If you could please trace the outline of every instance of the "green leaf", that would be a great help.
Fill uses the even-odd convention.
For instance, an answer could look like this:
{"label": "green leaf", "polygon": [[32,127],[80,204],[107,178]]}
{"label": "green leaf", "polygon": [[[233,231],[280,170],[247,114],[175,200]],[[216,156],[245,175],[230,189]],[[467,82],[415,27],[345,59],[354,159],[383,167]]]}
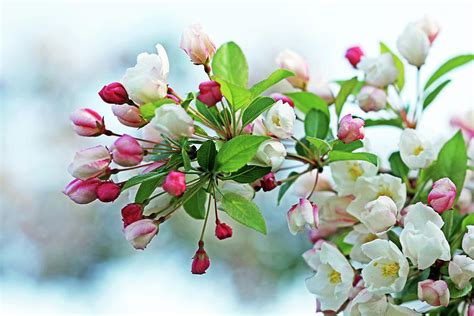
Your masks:
{"label": "green leaf", "polygon": [[442,83],[436,88],[424,99],[423,104],[423,109],[426,109],[433,101],[437,96],[437,95],[452,81],[448,79]]}
{"label": "green leaf", "polygon": [[141,183],[141,184],[135,196],[135,203],[142,203],[147,199],[150,197],[150,196],[154,191],[162,178],[152,178],[152,179]]}
{"label": "green leaf", "polygon": [[337,161],[342,161],[351,160],[349,161],[360,160],[369,162],[377,166],[378,166],[378,157],[375,155],[370,153],[362,152],[354,153],[338,151],[332,150],[334,151],[329,152],[328,163],[334,162]]}
{"label": "green leaf", "polygon": [[224,179],[227,180],[232,180],[241,183],[251,183],[261,178],[267,174],[271,172],[271,167],[265,167],[249,165],[246,165],[237,171],[232,173],[230,173],[232,174]]}
{"label": "green leaf", "polygon": [[268,78],[261,81],[257,83],[250,88],[250,90],[254,96],[257,96],[264,92],[268,89],[282,80],[289,77],[294,76],[294,73],[285,69],[277,69],[277,70],[270,74]]}
{"label": "green leaf", "polygon": [[240,135],[223,144],[216,157],[218,171],[227,172],[233,172],[238,170],[248,163],[255,155],[261,143],[269,138],[265,136],[245,135]]}
{"label": "green leaf", "polygon": [[[280,187],[278,195],[278,205],[279,205],[284,195],[288,190],[293,183],[295,182],[296,178],[291,180],[290,180],[283,183]],[[291,172],[288,176],[289,178],[299,173],[297,172]]]}
{"label": "green leaf", "polygon": [[357,140],[347,144],[339,140],[336,140],[332,142],[332,149],[338,151],[348,152],[352,152],[357,149],[362,148],[364,145],[362,141],[361,140]]}
{"label": "green leaf", "polygon": [[166,98],[142,105],[139,108],[141,116],[148,121],[150,121],[155,115],[155,110],[161,106],[165,104],[167,104],[176,103],[172,100],[167,98]]}
{"label": "green leaf", "polygon": [[212,61],[212,70],[214,75],[234,85],[241,87],[246,87],[248,82],[248,65],[245,57],[240,47],[235,42],[227,42],[218,49],[215,54]]}
{"label": "green leaf", "polygon": [[243,87],[238,86],[214,75],[213,79],[220,84],[221,91],[223,95],[234,108],[236,110],[242,108],[244,108],[252,101],[253,97],[252,93],[247,89]]}
{"label": "green leaf", "polygon": [[325,140],[308,136],[305,138],[312,144],[316,147],[320,155],[324,155],[325,154],[332,149],[331,145],[325,141]]}
{"label": "green leaf", "polygon": [[390,164],[391,170],[394,175],[403,179],[407,179],[409,171],[409,169],[406,165],[402,160],[399,151],[392,153],[388,159]]}
{"label": "green leaf", "polygon": [[187,109],[190,104],[194,99],[194,93],[190,92],[191,93],[188,93],[186,98],[181,104],[181,106],[185,109]]}
{"label": "green leaf", "polygon": [[206,191],[202,188],[200,188],[196,193],[183,204],[183,206],[186,212],[192,217],[196,219],[204,219],[206,214],[205,203],[207,200],[207,195]]}
{"label": "green leaf", "polygon": [[167,172],[155,173],[157,172],[152,172],[150,173],[138,175],[133,177],[128,180],[127,181],[122,188],[122,192],[123,191],[133,186],[137,185],[146,181],[151,181],[157,178],[165,177],[166,173]]}
{"label": "green leaf", "polygon": [[213,113],[211,111],[208,107],[208,106],[203,103],[197,99],[196,100],[195,102],[197,110],[209,121],[214,125],[217,127],[221,127],[221,123],[217,116]]}
{"label": "green leaf", "polygon": [[444,278],[448,285],[450,296],[451,299],[454,299],[462,297],[471,293],[472,287],[472,286],[469,282],[468,284],[465,288],[461,289],[458,289],[455,285],[450,278]]}
{"label": "green leaf", "polygon": [[226,193],[223,197],[221,201],[222,207],[227,214],[232,218],[238,222],[246,226],[264,234],[267,232],[266,227],[265,221],[257,206],[254,203],[235,193]]}
{"label": "green leaf", "polygon": [[182,147],[181,152],[183,164],[185,171],[189,171],[191,168],[191,161],[187,152],[185,148],[186,147]]}
{"label": "green leaf", "polygon": [[364,127],[380,126],[383,125],[392,126],[397,127],[403,129],[403,122],[401,118],[397,117],[398,118],[386,119],[367,119],[366,118]]}
{"label": "green leaf", "polygon": [[474,225],[474,213],[472,213],[468,215],[463,219],[461,226],[461,230],[464,231],[465,231],[467,226],[470,225]]}
{"label": "green leaf", "polygon": [[336,113],[338,117],[340,116],[343,106],[345,103],[348,97],[352,92],[358,82],[357,77],[354,77],[349,80],[348,80],[341,84],[341,88],[336,98],[335,103]]}
{"label": "green leaf", "polygon": [[474,60],[474,55],[472,54],[468,54],[466,55],[462,55],[454,57],[450,59],[440,66],[427,81],[424,87],[424,91],[425,90],[429,87],[438,79],[447,73],[473,60]]}
{"label": "green leaf", "polygon": [[404,69],[404,65],[400,58],[394,53],[393,53],[387,45],[382,42],[380,42],[380,51],[382,54],[385,53],[389,53],[391,54],[394,61],[395,67],[396,67],[398,71],[398,75],[396,80],[396,84],[397,86],[399,91],[402,91],[405,82],[404,75],[405,71]]}
{"label": "green leaf", "polygon": [[431,177],[433,181],[446,177],[450,179],[455,185],[457,189],[457,198],[462,190],[467,168],[467,152],[465,142],[461,131],[458,131],[441,149],[438,155],[436,162],[430,167],[431,171]]}
{"label": "green leaf", "polygon": [[306,136],[308,136],[322,139],[326,138],[329,128],[329,117],[325,115],[321,110],[312,109],[305,115],[304,127]]}
{"label": "green leaf", "polygon": [[255,99],[246,109],[243,113],[242,118],[242,126],[246,126],[248,124],[252,122],[262,113],[272,106],[275,102],[272,98],[268,97],[262,97]]}
{"label": "green leaf", "polygon": [[208,140],[201,145],[197,152],[197,160],[200,166],[206,170],[212,171],[214,169],[215,165],[216,153],[217,153],[215,145],[213,141],[212,140]]}
{"label": "green leaf", "polygon": [[312,109],[316,109],[322,111],[328,118],[330,117],[329,110],[327,103],[321,98],[313,93],[309,92],[294,92],[291,93],[284,94],[291,98],[294,103],[296,108],[306,114]]}

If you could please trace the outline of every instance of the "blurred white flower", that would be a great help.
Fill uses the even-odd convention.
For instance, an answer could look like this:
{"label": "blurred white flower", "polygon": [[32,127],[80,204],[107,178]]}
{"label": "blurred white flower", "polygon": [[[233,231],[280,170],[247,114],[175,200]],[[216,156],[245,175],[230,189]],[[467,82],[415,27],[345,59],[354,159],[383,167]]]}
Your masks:
{"label": "blurred white flower", "polygon": [[384,108],[386,104],[387,100],[387,95],[385,91],[376,87],[370,86],[364,86],[360,91],[357,96],[358,103],[361,109],[366,112],[374,111],[378,111]]}
{"label": "blurred white flower", "polygon": [[197,23],[192,25],[185,29],[182,35],[180,47],[184,50],[194,64],[204,64],[208,63],[214,54],[216,50],[216,46],[207,33],[205,33],[201,24]]}
{"label": "blurred white flower", "polygon": [[377,57],[373,58],[363,56],[357,67],[365,72],[365,81],[369,84],[378,87],[382,88],[394,82],[398,75],[398,71],[394,63],[392,55],[389,53],[384,53]]}
{"label": "blurred white flower", "polygon": [[431,18],[431,17],[426,15],[422,18],[415,22],[417,26],[418,27],[423,30],[428,37],[430,44],[431,45],[434,41],[439,33],[440,29],[439,23]]}
{"label": "blurred white flower", "polygon": [[295,52],[288,49],[281,52],[277,57],[276,62],[280,68],[286,69],[293,72],[296,75],[286,79],[296,88],[305,89],[309,80],[309,69],[307,61]]}
{"label": "blurred white flower", "polygon": [[465,233],[463,237],[462,244],[462,248],[466,254],[470,257],[474,259],[474,225],[468,225],[467,228],[468,232]]}
{"label": "blurred white flower", "polygon": [[425,32],[419,27],[414,23],[409,23],[403,32],[399,37],[397,41],[397,47],[402,56],[411,64],[419,68],[424,64],[427,56],[429,52],[430,44],[429,38]]}
{"label": "blurred white flower", "polygon": [[352,197],[348,196],[339,196],[335,193],[330,191],[315,191],[310,199],[318,205],[319,211],[319,218],[322,225],[327,226],[327,225],[335,227],[346,227],[354,225],[358,220],[351,215],[347,213],[346,209],[352,200]]}
{"label": "blurred white flower", "polygon": [[474,260],[464,255],[455,255],[451,261],[448,266],[448,272],[451,279],[455,284],[458,289],[464,289],[469,283],[472,278],[474,278]]}
{"label": "blurred white flower", "polygon": [[401,133],[399,142],[400,154],[401,158],[406,165],[411,169],[417,169],[424,168],[428,167],[431,163],[436,157],[436,155],[432,146],[428,140],[421,136],[418,132],[413,129],[406,129]]}
{"label": "blurred white flower", "polygon": [[369,162],[363,161],[338,161],[329,164],[331,170],[331,174],[336,185],[336,190],[339,195],[349,195],[354,193],[355,187],[356,182],[359,177],[369,177],[377,175],[377,167]]}
{"label": "blurred white flower", "polygon": [[191,137],[194,132],[194,121],[180,105],[170,104],[164,104],[155,110],[155,116],[150,123],[161,133],[171,138]]}

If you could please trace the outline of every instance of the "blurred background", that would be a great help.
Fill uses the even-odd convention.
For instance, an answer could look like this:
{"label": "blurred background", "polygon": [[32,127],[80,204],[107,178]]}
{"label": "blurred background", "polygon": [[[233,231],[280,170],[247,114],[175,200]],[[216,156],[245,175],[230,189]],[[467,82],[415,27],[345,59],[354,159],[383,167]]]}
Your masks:
{"label": "blurred background", "polygon": [[[309,60],[313,81],[346,79],[356,74],[344,57],[345,49],[358,44],[370,55],[378,55],[378,42],[383,41],[395,50],[397,37],[408,22],[416,20],[427,14],[440,22],[442,29],[432,48],[422,75],[425,80],[443,61],[455,55],[474,52],[474,6],[472,1],[273,1],[107,1],[1,1],[0,130],[1,151],[0,156],[0,315],[140,315],[152,313],[159,315],[187,314],[200,315],[314,315],[316,299],[306,290],[304,279],[312,274],[301,259],[301,253],[312,246],[304,235],[293,236],[288,233],[285,212],[295,199],[290,193],[280,206],[276,207],[276,192],[256,197],[269,226],[269,234],[264,237],[234,223],[235,235],[229,240],[218,242],[210,234],[206,246],[212,262],[211,269],[203,277],[190,274],[191,259],[195,250],[200,226],[186,215],[175,217],[165,226],[145,251],[136,251],[123,239],[120,210],[126,198],[109,204],[76,205],[60,192],[71,179],[66,169],[76,150],[112,140],[77,137],[69,126],[68,114],[78,107],[90,107],[101,113],[112,130],[130,131],[117,123],[108,106],[96,94],[104,84],[120,80],[126,68],[134,66],[137,54],[144,51],[153,52],[156,42],[162,43],[168,51],[171,66],[170,85],[181,94],[196,90],[199,82],[206,79],[204,72],[192,64],[179,48],[181,31],[190,24],[200,21],[218,45],[230,40],[237,42],[248,58],[251,82],[261,80],[276,68],[275,58],[282,49],[291,48]],[[469,66],[452,73],[453,81],[429,108],[419,128],[436,143],[441,143],[454,132],[448,122],[452,116],[461,115],[474,107],[474,67]],[[366,131],[373,150],[384,158],[397,147],[399,130],[377,127]],[[407,100],[413,100],[415,69],[407,71]],[[288,91],[290,86],[283,82],[277,88]]]}

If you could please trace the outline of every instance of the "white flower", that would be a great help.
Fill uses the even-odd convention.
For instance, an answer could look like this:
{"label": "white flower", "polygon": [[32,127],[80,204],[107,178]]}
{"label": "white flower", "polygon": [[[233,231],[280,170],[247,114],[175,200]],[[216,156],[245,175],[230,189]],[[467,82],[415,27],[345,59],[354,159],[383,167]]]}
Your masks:
{"label": "white flower", "polygon": [[252,164],[264,166],[268,166],[272,167],[272,173],[278,170],[284,162],[287,153],[285,148],[283,144],[279,141],[274,139],[270,139],[261,143],[253,160]]}
{"label": "white flower", "polygon": [[304,89],[309,81],[309,70],[308,63],[299,55],[293,51],[287,49],[279,54],[276,60],[277,64],[282,68],[292,71],[296,75],[286,79],[296,88]]}
{"label": "white flower", "polygon": [[403,253],[401,252],[393,242],[385,240],[379,239],[366,243],[361,246],[362,252],[371,259],[367,266],[362,269],[362,277],[368,290],[374,293],[383,294],[400,291],[404,288],[407,278],[409,270],[409,264]]}
{"label": "white flower", "polygon": [[388,303],[386,295],[379,295],[372,293],[366,289],[363,289],[351,302],[347,308],[344,312],[344,316],[402,316],[421,315],[408,308],[403,306],[395,305]]}
{"label": "white flower", "polygon": [[317,228],[319,223],[318,209],[317,205],[307,199],[300,198],[299,203],[293,205],[288,212],[287,215],[288,226],[291,233],[295,235],[299,232],[304,230],[307,225],[312,228]]}
{"label": "white flower", "polygon": [[[219,182],[219,192],[223,194],[224,195],[227,193],[234,193],[239,195],[243,197],[248,200],[252,200],[254,198],[255,192],[251,185],[242,183],[240,183],[230,180],[231,181],[227,181]],[[217,198],[219,199],[223,197],[218,194]]]}
{"label": "white flower", "polygon": [[429,267],[438,259],[447,261],[451,258],[449,245],[441,229],[444,223],[441,217],[430,207],[420,202],[407,207],[407,214],[404,219],[404,228],[400,235],[400,241],[402,246],[403,252],[412,262],[416,266],[420,269],[425,269]]}
{"label": "white flower", "polygon": [[397,47],[402,56],[411,64],[419,68],[424,64],[429,51],[430,46],[430,42],[428,37],[426,33],[419,27],[414,23],[409,23],[406,27],[404,31],[399,37],[397,41]]}
{"label": "white flower", "polygon": [[455,255],[450,263],[449,262],[448,269],[449,276],[455,284],[458,289],[464,289],[468,285],[470,281],[474,276],[474,260],[464,255]]}
{"label": "white flower", "polygon": [[377,198],[377,199],[366,204],[359,216],[360,220],[372,233],[376,234],[383,233],[387,231],[393,227],[397,220],[398,211],[396,206],[392,199],[386,196],[381,196]]}
{"label": "white flower", "polygon": [[363,253],[361,247],[364,244],[372,241],[379,238],[382,239],[387,239],[387,236],[384,234],[376,235],[370,232],[364,224],[358,224],[353,226],[353,230],[348,233],[344,239],[345,243],[353,245],[352,250],[351,248],[350,258],[355,261],[362,263],[366,263],[370,262],[370,258]]}
{"label": "white flower", "polygon": [[327,104],[331,104],[334,102],[335,98],[330,86],[329,86],[328,82],[321,80],[320,80],[312,84],[312,85],[309,90],[313,92],[318,96],[324,100]]}
{"label": "white flower", "polygon": [[204,64],[208,62],[212,57],[216,51],[216,47],[214,43],[210,38],[207,33],[205,33],[201,24],[197,23],[188,27],[182,34],[180,47],[185,51],[190,58],[193,63],[198,64]]}
{"label": "white flower", "polygon": [[194,132],[193,120],[180,105],[170,104],[164,104],[155,110],[155,116],[150,123],[161,133],[171,138],[187,137],[191,137]]}
{"label": "white flower", "polygon": [[368,177],[375,176],[377,173],[377,167],[369,162],[363,161],[338,161],[336,162],[330,163],[331,174],[336,185],[336,190],[339,195],[349,195],[354,193],[355,185],[358,178],[363,176]]}
{"label": "white flower", "polygon": [[299,197],[307,197],[313,190],[314,185],[315,181],[318,171],[314,168],[313,170],[304,174],[297,178],[297,179],[292,186],[293,192],[293,194]]}
{"label": "white flower", "polygon": [[357,97],[358,103],[361,109],[366,112],[374,111],[378,111],[384,108],[386,104],[387,100],[387,95],[385,91],[376,87],[370,86],[364,86],[360,91]]}
{"label": "white flower", "polygon": [[306,284],[309,291],[315,294],[320,301],[322,310],[338,310],[347,299],[352,288],[352,284],[354,276],[354,271],[345,257],[336,247],[324,242],[321,246],[321,250],[317,252],[312,261],[312,267],[316,272],[314,276],[307,279]]}
{"label": "white flower", "polygon": [[[318,206],[319,210],[319,217],[321,224],[325,226],[327,225],[335,227],[346,227],[354,225],[358,220],[346,212],[347,206],[352,202],[352,197],[348,196],[337,196],[334,192],[328,191],[317,191],[312,194],[311,200],[315,202]],[[314,181],[313,184],[314,187]]]}
{"label": "white flower", "polygon": [[381,88],[386,86],[394,82],[398,75],[398,71],[394,63],[392,55],[389,53],[385,53],[375,58],[370,58],[363,56],[357,67],[365,72],[365,80],[368,84],[376,86]]}
{"label": "white flower", "polygon": [[381,174],[373,177],[360,177],[355,184],[354,194],[356,198],[348,207],[347,212],[362,221],[362,214],[365,210],[365,206],[370,202],[375,200],[381,196],[385,196],[391,198],[395,204],[399,212],[404,205],[406,198],[406,186],[401,181],[401,179],[387,174]]}
{"label": "white flower", "polygon": [[431,163],[436,157],[434,150],[431,144],[425,138],[418,134],[418,132],[412,129],[405,129],[400,136],[399,149],[400,147],[400,155],[403,162],[411,169],[415,169],[424,168],[428,167]]}
{"label": "white flower", "polygon": [[464,236],[462,242],[462,248],[467,255],[472,258],[474,258],[474,226],[472,225],[468,225],[467,227],[468,231]]}
{"label": "white flower", "polygon": [[265,126],[270,133],[275,136],[281,139],[286,139],[290,138],[293,134],[293,128],[296,117],[294,109],[287,103],[283,103],[283,101],[279,100],[270,108],[265,117],[264,122]]}
{"label": "white flower", "polygon": [[153,238],[158,232],[159,226],[150,219],[141,219],[130,224],[124,229],[124,233],[126,240],[130,242],[132,246],[136,249],[144,250]]}
{"label": "white flower", "polygon": [[265,126],[264,121],[264,119],[262,115],[259,115],[254,121],[252,125],[252,134],[255,135],[260,135],[265,136],[269,135],[268,131]]}
{"label": "white flower", "polygon": [[156,47],[158,54],[154,54],[142,53],[137,56],[137,62],[136,66],[132,68],[128,68],[122,79],[122,82],[131,100],[138,104],[143,104],[148,102],[152,102],[165,97],[167,92],[167,82],[169,71],[169,63],[167,54],[163,46],[157,43]]}
{"label": "white flower", "polygon": [[474,141],[471,140],[469,144],[467,152],[468,158],[469,159],[473,162],[474,162]]}
{"label": "white flower", "polygon": [[432,18],[428,16],[424,16],[424,17],[416,22],[416,24],[419,28],[423,30],[428,37],[430,43],[431,45],[436,38],[440,30],[440,27],[437,21],[433,20]]}

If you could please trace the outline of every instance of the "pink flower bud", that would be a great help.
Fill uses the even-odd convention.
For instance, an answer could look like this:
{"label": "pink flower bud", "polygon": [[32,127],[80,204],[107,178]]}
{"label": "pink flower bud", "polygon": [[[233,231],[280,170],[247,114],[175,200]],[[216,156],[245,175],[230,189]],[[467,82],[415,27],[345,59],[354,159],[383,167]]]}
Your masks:
{"label": "pink flower bud", "polygon": [[147,124],[147,121],[141,116],[140,111],[138,107],[125,104],[120,105],[114,104],[112,107],[112,112],[122,124],[131,127],[141,127]]}
{"label": "pink flower bud", "polygon": [[310,229],[308,232],[308,237],[310,241],[314,244],[323,239],[333,234],[337,231],[337,227],[335,226],[324,225],[316,229]]}
{"label": "pink flower bud", "polygon": [[133,223],[142,219],[143,218],[142,214],[143,210],[143,206],[140,204],[135,203],[131,203],[127,205],[121,210],[122,218],[122,219],[124,223],[124,228]]}
{"label": "pink flower bud", "polygon": [[430,279],[428,279],[418,283],[418,298],[422,301],[424,301],[433,306],[448,306],[450,298],[450,292],[447,284],[445,281],[441,280],[434,281]]}
{"label": "pink flower bud", "polygon": [[364,129],[363,127],[365,123],[362,119],[358,118],[353,118],[351,114],[348,114],[342,118],[339,124],[339,127],[337,135],[339,140],[340,140],[347,144],[352,142],[356,140],[360,140],[364,138]]}
{"label": "pink flower bud", "polygon": [[118,198],[118,195],[119,197],[121,191],[121,187],[115,183],[110,181],[109,181],[101,183],[97,186],[96,191],[97,197],[100,201],[105,202],[111,202]]}
{"label": "pink flower bud", "polygon": [[360,61],[362,57],[363,55],[364,57],[364,53],[362,50],[359,46],[355,46],[350,48],[346,51],[345,58],[346,56],[346,58],[354,68],[357,68],[357,65]]}
{"label": "pink flower bud", "polygon": [[242,133],[243,134],[252,134],[253,130],[253,126],[252,124],[248,124],[243,128]]}
{"label": "pink flower bud", "polygon": [[260,180],[260,185],[264,192],[270,191],[277,187],[277,183],[273,172],[271,172],[266,175]]}
{"label": "pink flower bud", "polygon": [[165,191],[174,196],[181,196],[184,192],[186,190],[185,175],[183,173],[175,171],[170,171],[170,173],[168,174],[162,187]]}
{"label": "pink flower bud", "polygon": [[439,214],[445,211],[450,209],[453,205],[456,195],[456,187],[452,181],[448,178],[442,178],[433,183],[432,189],[428,196],[428,204],[432,206]]}
{"label": "pink flower bud", "polygon": [[73,128],[76,133],[81,136],[99,136],[105,131],[105,127],[103,119],[98,113],[91,109],[83,108],[75,110],[70,116],[70,119],[73,124]]}
{"label": "pink flower bud", "polygon": [[440,30],[440,27],[437,21],[433,20],[432,18],[428,16],[424,16],[424,17],[416,22],[416,25],[423,30],[428,37],[430,44],[432,44],[438,35]]}
{"label": "pink flower bud", "polygon": [[228,225],[219,221],[217,221],[215,230],[215,234],[218,239],[221,240],[232,237],[232,228]]}
{"label": "pink flower bud", "polygon": [[66,195],[72,200],[78,204],[87,204],[93,201],[97,198],[96,189],[100,182],[100,180],[96,178],[85,180],[75,179],[69,183],[66,187],[63,192]]}
{"label": "pink flower bud", "polygon": [[474,316],[474,304],[470,304],[467,311],[467,316]]}
{"label": "pink flower bud", "polygon": [[128,135],[123,135],[114,142],[112,149],[112,153],[113,161],[119,165],[127,167],[128,166],[134,166],[138,164],[142,161],[143,157],[143,150],[142,148],[136,139]]}
{"label": "pink flower bud", "polygon": [[205,250],[204,249],[204,244],[201,240],[199,243],[199,247],[195,254],[194,258],[193,256],[192,268],[191,270],[192,274],[204,274],[209,267],[210,265],[210,260]]}
{"label": "pink flower bud", "polygon": [[168,94],[167,93],[166,98],[174,101],[176,105],[177,104],[180,104],[180,102],[178,98],[174,95],[170,94]]}
{"label": "pink flower bud", "polygon": [[210,107],[215,106],[217,102],[219,102],[222,98],[222,94],[220,90],[220,84],[214,81],[207,81],[199,84],[199,89],[200,93],[197,99],[203,103]]}
{"label": "pink flower bud", "polygon": [[279,93],[274,93],[270,95],[275,101],[276,102],[280,100],[284,103],[288,103],[290,106],[294,108],[294,102],[289,97]]}
{"label": "pink flower bud", "polygon": [[132,223],[125,228],[124,232],[126,240],[130,242],[132,246],[136,249],[144,250],[153,238],[158,232],[158,225],[154,223],[154,221],[150,219],[142,219]]}
{"label": "pink flower bud", "polygon": [[216,46],[207,33],[205,33],[201,25],[197,23],[188,27],[182,34],[180,48],[184,50],[194,64],[204,64],[208,63],[213,56],[216,50]]}
{"label": "pink flower bud", "polygon": [[114,82],[104,86],[98,93],[104,102],[112,104],[124,104],[126,103],[133,104],[131,100],[129,99],[128,94],[125,88],[122,84],[118,82]]}
{"label": "pink flower bud", "polygon": [[103,146],[99,145],[94,147],[88,148],[80,151],[75,154],[73,161],[69,166],[68,170],[72,176],[82,180],[85,180],[99,176],[105,172],[111,162],[111,156],[108,150]]}
{"label": "pink flower bud", "polygon": [[294,235],[304,229],[306,225],[312,228],[317,228],[319,222],[318,213],[318,209],[317,205],[307,199],[300,198],[299,203],[293,205],[288,212],[287,217],[288,221],[288,225],[290,232]]}

